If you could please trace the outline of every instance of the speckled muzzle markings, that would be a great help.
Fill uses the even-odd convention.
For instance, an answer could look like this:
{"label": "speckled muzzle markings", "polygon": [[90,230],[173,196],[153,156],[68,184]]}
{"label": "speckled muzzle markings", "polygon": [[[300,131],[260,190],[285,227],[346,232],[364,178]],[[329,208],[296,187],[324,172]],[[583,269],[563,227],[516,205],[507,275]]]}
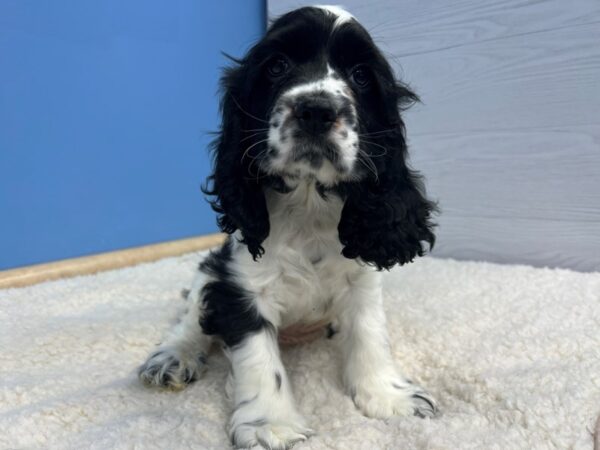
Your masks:
{"label": "speckled muzzle markings", "polygon": [[283,92],[276,102],[271,115],[268,136],[268,145],[273,151],[269,160],[265,165],[271,173],[301,176],[309,174],[317,178],[321,183],[331,185],[338,181],[350,178],[357,157],[359,142],[357,130],[358,119],[352,91],[346,82],[328,64],[322,68],[322,75],[313,80],[300,83]]}

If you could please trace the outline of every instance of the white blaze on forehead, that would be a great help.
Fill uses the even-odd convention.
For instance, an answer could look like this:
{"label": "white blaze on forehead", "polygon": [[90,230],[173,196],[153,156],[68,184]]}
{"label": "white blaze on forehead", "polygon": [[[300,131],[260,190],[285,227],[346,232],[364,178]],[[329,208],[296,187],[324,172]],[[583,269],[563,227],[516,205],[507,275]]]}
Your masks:
{"label": "white blaze on forehead", "polygon": [[316,5],[313,7],[321,9],[332,15],[337,16],[336,20],[334,24],[334,28],[338,27],[343,24],[353,19],[355,19],[354,16],[340,6],[338,5]]}
{"label": "white blaze on forehead", "polygon": [[342,79],[337,79],[330,75],[329,75],[322,79],[295,86],[285,92],[283,96],[287,98],[293,98],[302,94],[306,94],[324,92],[328,93],[333,96],[343,96],[348,97],[346,93],[348,85]]}
{"label": "white blaze on forehead", "polygon": [[329,64],[327,64],[327,73],[323,78],[295,86],[284,93],[282,97],[289,98],[295,98],[297,95],[324,92],[328,93],[333,96],[350,98],[349,94],[350,90],[348,84],[338,76]]}

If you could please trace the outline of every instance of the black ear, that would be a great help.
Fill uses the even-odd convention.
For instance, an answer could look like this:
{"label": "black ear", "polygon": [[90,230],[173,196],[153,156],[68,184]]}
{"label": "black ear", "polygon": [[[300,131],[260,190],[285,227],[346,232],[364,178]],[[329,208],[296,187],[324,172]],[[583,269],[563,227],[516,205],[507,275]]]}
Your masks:
{"label": "black ear", "polygon": [[[340,242],[344,245],[343,255],[348,258],[358,258],[381,269],[388,269],[397,264],[401,265],[412,261],[417,255],[421,257],[425,253],[424,243],[428,243],[431,250],[435,241],[431,216],[436,209],[436,205],[425,197],[420,177],[417,173],[409,169],[406,164],[406,146],[404,134],[404,126],[397,109],[418,98],[403,86],[399,86],[396,91],[398,96],[394,101],[391,119],[387,124],[393,126],[391,130],[378,139],[377,146],[369,148],[360,155],[364,158],[369,158],[368,165],[375,170],[369,170],[360,182],[346,184],[345,189],[345,201],[338,229]],[[381,155],[381,148],[385,148],[385,155]]]}
{"label": "black ear", "polygon": [[248,166],[249,160],[243,157],[244,153],[242,138],[244,130],[253,129],[266,126],[258,118],[251,115],[244,105],[248,100],[245,95],[247,79],[242,61],[238,61],[239,66],[225,70],[221,83],[223,95],[221,103],[222,123],[217,137],[213,143],[214,161],[214,170],[203,190],[207,194],[216,197],[211,203],[212,209],[218,213],[218,224],[223,232],[230,234],[240,229],[243,240],[255,260],[265,252],[261,245],[269,233],[269,221],[265,198],[257,177],[252,176]]}

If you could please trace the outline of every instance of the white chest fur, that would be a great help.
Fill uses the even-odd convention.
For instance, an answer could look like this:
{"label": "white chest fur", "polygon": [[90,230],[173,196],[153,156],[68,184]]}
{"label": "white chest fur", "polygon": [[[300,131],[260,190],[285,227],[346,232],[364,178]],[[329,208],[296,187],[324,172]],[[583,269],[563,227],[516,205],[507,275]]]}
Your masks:
{"label": "white chest fur", "polygon": [[235,247],[234,267],[246,286],[256,297],[256,304],[261,315],[277,326],[285,326],[300,322],[312,323],[335,314],[336,304],[347,293],[354,275],[361,271],[373,269],[361,267],[356,261],[345,259],[341,254],[342,247],[338,238],[337,227],[343,205],[342,200],[334,195],[319,195],[313,182],[303,182],[292,192],[284,194],[272,191],[266,193],[271,225],[270,234],[263,244],[265,255],[254,262],[244,246]]}

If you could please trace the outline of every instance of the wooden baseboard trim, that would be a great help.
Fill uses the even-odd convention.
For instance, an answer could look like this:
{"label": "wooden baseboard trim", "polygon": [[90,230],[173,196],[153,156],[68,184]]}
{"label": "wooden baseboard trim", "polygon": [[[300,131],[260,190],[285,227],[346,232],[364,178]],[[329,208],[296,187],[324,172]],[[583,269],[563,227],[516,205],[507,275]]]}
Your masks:
{"label": "wooden baseboard trim", "polygon": [[121,268],[147,262],[151,262],[162,258],[174,256],[196,251],[205,250],[220,244],[224,241],[224,235],[220,233],[143,246],[53,262],[0,271],[0,289],[28,286],[42,282],[75,276],[92,274],[103,271]]}

